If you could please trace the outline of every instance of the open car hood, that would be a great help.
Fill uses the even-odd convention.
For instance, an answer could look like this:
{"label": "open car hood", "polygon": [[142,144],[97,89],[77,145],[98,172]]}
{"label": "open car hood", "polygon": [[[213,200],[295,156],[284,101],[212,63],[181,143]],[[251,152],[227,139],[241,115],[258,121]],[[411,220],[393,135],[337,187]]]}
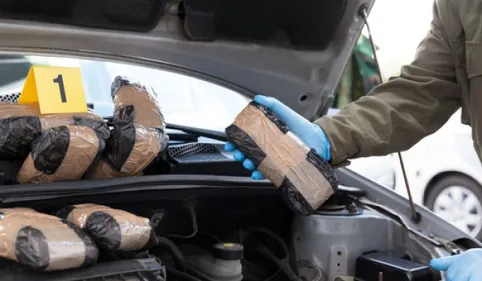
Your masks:
{"label": "open car hood", "polygon": [[203,78],[235,89],[251,97],[257,94],[271,95],[276,97],[307,118],[312,119],[325,114],[332,101],[334,91],[363,27],[363,21],[359,16],[361,7],[370,10],[375,0],[275,0],[186,0],[182,2],[169,0],[67,0],[61,1],[1,0],[0,5],[0,50],[36,53],[51,53],[110,59],[166,68]]}

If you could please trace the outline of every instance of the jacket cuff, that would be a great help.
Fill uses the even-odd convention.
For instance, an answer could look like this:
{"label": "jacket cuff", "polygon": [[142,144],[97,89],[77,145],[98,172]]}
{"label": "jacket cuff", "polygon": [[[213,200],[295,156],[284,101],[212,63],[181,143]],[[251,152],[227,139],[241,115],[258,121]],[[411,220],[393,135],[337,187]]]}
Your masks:
{"label": "jacket cuff", "polygon": [[325,116],[313,122],[320,126],[325,134],[330,144],[331,164],[335,169],[340,167],[347,166],[351,163],[348,160],[349,156],[346,149],[345,149],[342,144],[344,142],[336,139],[336,134],[332,133],[336,131],[336,129],[330,117]]}

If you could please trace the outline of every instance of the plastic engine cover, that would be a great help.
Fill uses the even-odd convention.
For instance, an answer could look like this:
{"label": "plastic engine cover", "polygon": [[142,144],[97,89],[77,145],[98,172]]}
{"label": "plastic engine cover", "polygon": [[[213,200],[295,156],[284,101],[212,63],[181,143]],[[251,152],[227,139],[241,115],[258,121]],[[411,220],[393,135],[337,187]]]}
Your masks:
{"label": "plastic engine cover", "polygon": [[357,258],[356,269],[356,278],[360,280],[370,281],[373,280],[381,280],[379,279],[394,281],[434,281],[431,270],[428,266],[411,261],[410,258],[403,253],[392,251],[385,251],[383,252],[377,252],[364,255]]}

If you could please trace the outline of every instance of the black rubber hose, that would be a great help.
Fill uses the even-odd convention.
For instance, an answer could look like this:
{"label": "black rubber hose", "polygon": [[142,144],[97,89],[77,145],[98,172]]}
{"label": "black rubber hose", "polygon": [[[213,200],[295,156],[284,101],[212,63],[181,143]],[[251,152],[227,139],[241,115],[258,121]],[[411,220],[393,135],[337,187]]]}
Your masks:
{"label": "black rubber hose", "polygon": [[287,245],[284,241],[279,235],[268,229],[261,227],[256,227],[252,228],[248,228],[248,229],[253,231],[253,233],[259,233],[264,234],[268,236],[277,242],[282,247],[285,256],[289,256],[289,250]]}
{"label": "black rubber hose", "polygon": [[301,280],[293,271],[289,266],[289,265],[282,260],[277,257],[273,252],[263,245],[259,244],[258,243],[257,248],[258,252],[265,258],[271,261],[276,264],[283,273],[292,281],[301,281]]}
{"label": "black rubber hose", "polygon": [[183,272],[181,272],[172,268],[166,267],[166,271],[167,277],[166,279],[170,280],[185,281],[201,281],[201,280],[193,276]]}
{"label": "black rubber hose", "polygon": [[166,250],[173,259],[176,266],[179,270],[184,271],[186,270],[186,266],[183,255],[179,248],[169,239],[164,237],[158,236],[157,239],[158,241],[157,246]]}
{"label": "black rubber hose", "polygon": [[192,230],[191,234],[186,235],[182,234],[170,234],[167,236],[180,239],[188,239],[192,238],[198,233],[198,229],[197,216],[195,210],[195,205],[196,204],[191,201],[189,201],[183,204],[189,214],[190,217],[192,222]]}

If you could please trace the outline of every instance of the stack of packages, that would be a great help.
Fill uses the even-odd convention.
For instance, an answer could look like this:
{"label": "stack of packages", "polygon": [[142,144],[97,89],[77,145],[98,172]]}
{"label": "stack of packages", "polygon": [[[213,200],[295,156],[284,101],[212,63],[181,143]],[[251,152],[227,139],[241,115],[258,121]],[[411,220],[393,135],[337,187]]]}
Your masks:
{"label": "stack of packages", "polygon": [[93,240],[75,225],[63,221],[57,217],[39,213],[31,209],[23,208],[15,208],[11,209],[0,209],[3,216],[0,222],[0,256],[17,262],[32,269],[40,271],[49,271],[69,269],[92,265],[96,263],[99,252]]}
{"label": "stack of packages", "polygon": [[132,252],[145,250],[157,244],[157,239],[148,219],[120,210],[110,208],[105,206],[88,204],[65,207],[55,216],[43,214],[27,208],[0,209],[0,213],[3,217],[0,222],[0,257],[15,261],[28,268],[38,271],[50,271],[63,270],[89,266],[96,263],[99,255],[99,250],[109,251],[113,253]]}
{"label": "stack of packages", "polygon": [[[84,177],[95,179],[140,175],[145,168],[155,160],[166,158],[168,139],[165,131],[165,123],[155,96],[138,84],[132,83],[118,76],[112,84],[112,95],[115,103],[114,126],[112,134],[103,118],[91,111],[85,113],[41,115],[37,106],[6,103],[0,103],[0,160],[20,160],[24,161],[17,175],[17,182],[22,183],[47,183],[70,180],[78,180]],[[50,271],[70,269],[96,264],[99,254],[99,249],[117,253],[128,253],[148,249],[158,242],[148,219],[140,217],[124,211],[98,205],[85,204],[64,208],[55,216],[43,214],[27,208],[0,209],[0,257],[15,261],[29,268],[40,271]]]}
{"label": "stack of packages", "polygon": [[137,83],[132,83],[126,79],[118,76],[113,83],[111,89],[115,111],[113,121],[114,128],[111,137],[108,141],[106,151],[101,160],[86,176],[90,179],[100,179],[140,175],[154,160],[166,157],[168,143],[169,139],[165,131],[165,122],[158,103],[155,94],[150,92],[143,86]]}
{"label": "stack of packages", "polygon": [[37,106],[5,103],[0,103],[0,160],[25,160],[17,176],[17,181],[21,183],[47,183],[64,180],[79,180],[104,151],[106,141],[109,137],[110,131],[102,118],[93,112],[69,114],[41,115]]}
{"label": "stack of packages", "polygon": [[112,134],[102,117],[91,111],[84,113],[41,115],[37,106],[6,103],[0,103],[0,160],[20,160],[24,162],[17,175],[17,182],[22,183],[48,183],[86,178],[91,179],[102,179],[129,176],[138,176],[150,165],[168,158],[167,153],[168,137],[165,133],[165,122],[155,95],[139,84],[130,82],[122,77],[117,77],[112,85],[112,96],[115,108]]}
{"label": "stack of packages", "polygon": [[113,252],[130,252],[146,250],[157,244],[157,238],[150,223],[149,219],[137,216],[125,211],[111,208],[106,206],[91,204],[83,204],[66,207],[58,212],[57,216],[66,220],[67,222],[75,225],[88,233],[100,248]]}
{"label": "stack of packages", "polygon": [[252,101],[236,118],[233,124],[226,128],[227,139],[233,144],[248,158],[252,160],[258,170],[279,188],[283,197],[291,209],[302,215],[312,214],[334,193],[338,185],[338,180],[330,165],[319,156],[314,149],[310,149],[301,139],[289,131],[288,127],[269,109]]}
{"label": "stack of packages", "polygon": [[67,180],[79,180],[100,157],[105,149],[105,142],[110,137],[110,132],[102,117],[92,112],[85,113],[67,114],[44,115],[40,117],[41,129],[41,133],[39,137],[33,141],[30,152],[22,166],[17,176],[18,183],[48,183]]}

